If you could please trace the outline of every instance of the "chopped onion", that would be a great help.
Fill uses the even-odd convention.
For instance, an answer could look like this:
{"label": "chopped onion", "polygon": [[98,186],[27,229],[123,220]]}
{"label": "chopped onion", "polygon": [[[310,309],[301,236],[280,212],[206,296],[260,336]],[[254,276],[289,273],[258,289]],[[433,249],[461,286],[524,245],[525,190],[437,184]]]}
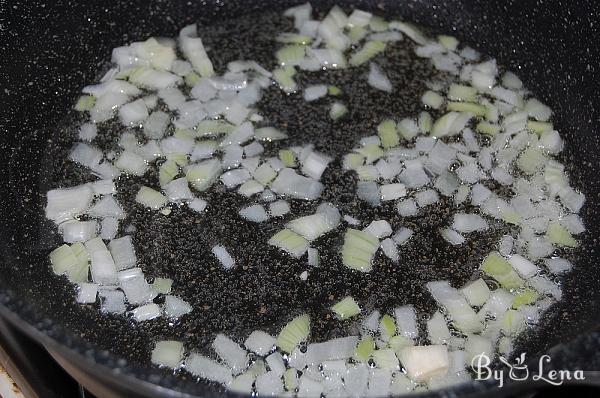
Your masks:
{"label": "chopped onion", "polygon": [[403,336],[412,339],[418,338],[418,332],[415,309],[412,305],[408,305],[396,308],[394,311],[398,333]]}
{"label": "chopped onion", "polygon": [[468,233],[476,231],[482,231],[488,229],[489,227],[488,223],[480,216],[476,214],[457,213],[454,216],[452,227],[454,230],[465,233]]}
{"label": "chopped onion", "polygon": [[214,245],[211,250],[212,252],[217,258],[223,267],[228,270],[235,266],[235,261],[228,252],[224,246],[218,245]]}
{"label": "chopped onion", "polygon": [[391,83],[389,79],[378,65],[372,62],[371,61],[370,66],[368,80],[369,85],[379,90],[391,93],[393,88]]}
{"label": "chopped onion", "polygon": [[61,224],[59,227],[59,231],[62,233],[64,242],[70,243],[79,242],[84,242],[96,236],[98,226],[96,221],[82,221],[72,220]]}
{"label": "chopped onion", "polygon": [[307,251],[309,246],[309,242],[305,238],[289,229],[283,229],[269,239],[268,244],[278,247],[294,257],[299,258]]}
{"label": "chopped onion", "polygon": [[241,217],[250,221],[258,223],[268,220],[269,216],[263,206],[259,205],[253,205],[246,207],[242,208],[239,213]]}
{"label": "chopped onion", "polygon": [[183,358],[184,351],[183,344],[177,341],[157,341],[151,355],[151,362],[160,366],[165,366],[174,369],[179,367]]}
{"label": "chopped onion", "polygon": [[196,353],[191,353],[185,362],[185,368],[191,373],[206,380],[226,384],[232,381],[233,377],[230,369],[222,365],[213,360]]}
{"label": "chopped onion", "polygon": [[52,220],[58,224],[81,214],[87,209],[92,199],[93,191],[88,185],[81,185],[73,188],[56,189],[48,191],[47,196],[48,201],[45,211],[47,218]]}
{"label": "chopped onion", "polygon": [[193,25],[188,25],[181,30],[179,36],[179,44],[182,51],[185,56],[200,75],[204,77],[211,77],[214,73],[213,66],[205,50],[201,39],[197,35],[197,29],[195,24]]}
{"label": "chopped onion", "polygon": [[402,245],[406,244],[413,234],[413,231],[410,229],[405,227],[401,227],[392,237],[392,238],[398,245]]}
{"label": "chopped onion", "polygon": [[195,189],[199,191],[203,191],[209,188],[214,182],[221,170],[220,162],[216,159],[211,159],[190,165],[186,167],[186,177]]}
{"label": "chopped onion", "polygon": [[173,202],[192,200],[194,197],[190,189],[189,190],[188,182],[186,178],[182,177],[183,178],[176,179],[168,183],[164,187],[164,191],[169,200]]}
{"label": "chopped onion", "polygon": [[460,245],[464,243],[465,242],[465,238],[458,232],[450,228],[444,228],[440,230],[440,232],[441,236],[452,245]]}
{"label": "chopped onion", "polygon": [[399,353],[399,358],[403,366],[406,370],[410,378],[416,381],[421,382],[437,376],[442,376],[447,373],[449,366],[448,348],[443,345],[430,345],[428,346],[416,346],[403,348]]}
{"label": "chopped onion", "polygon": [[88,304],[96,302],[96,298],[98,291],[98,285],[93,283],[80,283],[77,298],[77,302],[83,304]]}
{"label": "chopped onion", "polygon": [[318,249],[310,248],[307,251],[308,255],[308,259],[307,261],[308,265],[316,267],[317,266],[319,266],[320,260]]}
{"label": "chopped onion", "polygon": [[159,317],[161,313],[161,309],[156,303],[151,303],[138,307],[131,311],[134,320],[140,322],[153,319]]}
{"label": "chopped onion", "polygon": [[364,272],[370,272],[372,268],[372,259],[379,246],[379,241],[376,237],[367,232],[349,228],[346,233],[343,247],[342,248],[342,261],[345,266],[352,269]]}
{"label": "chopped onion", "polygon": [[179,318],[184,315],[192,311],[190,304],[183,300],[178,297],[170,295],[166,295],[165,298],[164,311],[165,315],[169,318]]}
{"label": "chopped onion", "polygon": [[360,308],[352,296],[348,296],[343,299],[331,307],[332,310],[340,320],[345,320],[354,316],[361,312]]}
{"label": "chopped onion", "polygon": [[479,278],[479,279],[469,283],[463,287],[460,291],[465,297],[471,306],[481,307],[485,304],[490,297],[491,293],[489,288],[483,279]]}
{"label": "chopped onion", "polygon": [[283,327],[276,340],[276,345],[283,351],[290,354],[296,346],[307,339],[310,332],[310,319],[308,315],[304,314],[295,318]]}
{"label": "chopped onion", "polygon": [[144,186],[142,186],[139,190],[136,196],[135,200],[139,203],[154,210],[157,210],[164,206],[168,201],[166,197],[159,192],[151,188]]}
{"label": "chopped onion", "polygon": [[157,293],[151,289],[150,285],[146,281],[141,268],[132,268],[118,272],[118,278],[120,287],[124,291],[127,301],[132,304],[143,304],[153,299]]}
{"label": "chopped onion", "polygon": [[327,87],[328,86],[320,84],[322,85],[314,85],[306,87],[304,93],[304,97],[305,101],[309,102],[314,101],[327,95]]}
{"label": "chopped onion", "polygon": [[349,61],[350,65],[354,67],[359,66],[367,62],[385,50],[386,46],[386,42],[376,40],[372,40],[366,42],[362,48],[352,55]]}
{"label": "chopped onion", "polygon": [[460,330],[464,332],[478,332],[482,330],[483,326],[477,315],[463,297],[459,294],[457,290],[451,287],[447,281],[437,281],[435,282],[428,282],[426,285],[435,300],[441,305],[445,307],[455,326]]}
{"label": "chopped onion", "polygon": [[399,201],[397,205],[397,209],[399,214],[404,217],[408,217],[417,215],[418,211],[417,205],[415,201],[412,199],[404,199],[406,200]]}
{"label": "chopped onion", "polygon": [[290,212],[290,208],[289,204],[285,201],[284,200],[281,200],[274,202],[269,205],[269,210],[271,214],[271,216],[275,217],[279,217],[284,215]]}
{"label": "chopped onion", "polygon": [[370,223],[363,231],[378,238],[379,239],[387,237],[391,235],[392,229],[389,223],[385,220],[375,220]]}
{"label": "chopped onion", "polygon": [[240,373],[247,367],[249,358],[246,351],[231,339],[222,334],[217,334],[212,344],[214,350],[224,362],[232,371],[235,376]]}
{"label": "chopped onion", "polygon": [[102,285],[115,285],[117,282],[117,270],[113,258],[108,250],[99,250],[90,252],[91,268],[90,268],[92,279],[95,283]]}
{"label": "chopped onion", "polygon": [[123,292],[109,288],[100,288],[98,291],[98,295],[100,298],[100,311],[103,313],[122,314],[126,311],[125,300]]}
{"label": "chopped onion", "polygon": [[484,260],[481,266],[482,271],[489,275],[498,281],[500,285],[507,289],[514,288],[519,288],[525,283],[514,270],[509,262],[496,252],[491,252]]}
{"label": "chopped onion", "polygon": [[447,326],[447,322],[443,316],[438,310],[433,315],[427,322],[428,339],[433,345],[440,344],[447,344],[451,337],[450,332]]}
{"label": "chopped onion", "polygon": [[252,332],[246,340],[244,344],[246,348],[255,353],[261,356],[264,356],[271,352],[276,343],[276,339],[270,335],[262,331],[256,331]]}

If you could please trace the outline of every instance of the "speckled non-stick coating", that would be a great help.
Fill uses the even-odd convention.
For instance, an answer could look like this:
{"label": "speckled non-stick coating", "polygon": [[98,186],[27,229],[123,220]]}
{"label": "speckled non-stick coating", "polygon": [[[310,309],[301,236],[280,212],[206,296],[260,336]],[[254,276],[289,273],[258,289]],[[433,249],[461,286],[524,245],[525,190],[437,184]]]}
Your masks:
{"label": "speckled non-stick coating", "polygon": [[[315,318],[324,319],[328,305],[348,293],[359,299],[377,298],[365,307],[387,309],[401,296],[421,310],[430,312],[432,303],[420,286],[426,280],[441,278],[463,283],[471,277],[477,261],[497,235],[481,238],[458,250],[433,241],[429,235],[446,216],[430,212],[427,222],[392,219],[393,226],[408,225],[419,233],[401,254],[412,260],[396,266],[380,258],[380,270],[367,276],[344,272],[336,256],[323,256],[323,266],[311,272],[307,282],[301,282],[297,276],[307,266],[256,243],[277,229],[259,229],[242,221],[231,211],[243,203],[235,194],[211,193],[208,198],[218,197],[222,207],[209,206],[209,212],[223,221],[218,223],[178,208],[168,217],[149,214],[138,207],[131,208],[137,226],[136,243],[141,249],[141,266],[155,276],[170,276],[176,281],[175,292],[189,299],[197,310],[174,328],[161,321],[133,327],[124,319],[98,315],[96,309],[73,305],[73,293],[47,269],[46,253],[59,242],[49,223],[42,223],[43,193],[55,184],[48,170],[61,164],[65,154],[52,151],[46,139],[56,139],[81,86],[94,80],[113,46],[154,35],[173,36],[183,25],[200,19],[201,29],[213,29],[226,36],[223,57],[214,57],[216,66],[241,56],[258,40],[245,29],[235,39],[227,35],[234,28],[227,18],[254,10],[281,10],[285,2],[205,4],[131,2],[107,6],[59,2],[48,4],[6,6],[3,14],[9,16],[0,45],[15,49],[2,61],[2,75],[7,82],[1,124],[6,155],[14,148],[13,156],[1,159],[7,184],[2,204],[6,219],[2,232],[2,303],[47,335],[101,363],[181,391],[201,393],[203,386],[185,382],[186,374],[174,379],[156,370],[146,369],[150,336],[182,337],[191,349],[202,346],[213,331],[229,330],[243,334],[257,325],[274,332],[284,314],[300,310],[299,302],[305,303]],[[409,2],[400,7],[384,7],[384,1],[364,5],[386,15],[401,15],[443,32],[454,32],[457,36],[517,71],[527,85],[556,111],[555,125],[567,139],[567,164],[575,185],[589,197],[582,214],[591,221],[598,210],[597,148],[598,104],[593,80],[597,48],[591,47],[598,32],[584,14],[587,4],[577,5],[582,15],[559,13],[563,5],[556,3],[551,8],[509,2],[504,8],[481,2]],[[414,63],[398,84],[401,96],[380,97],[370,102],[347,98],[351,111],[349,120],[322,128],[327,119],[322,104],[307,104],[298,99],[270,97],[263,105],[274,125],[285,125],[301,143],[311,141],[328,154],[345,152],[355,144],[356,138],[370,131],[382,117],[413,115],[417,109],[413,97],[423,89],[421,76],[429,70]],[[598,225],[589,221],[583,249],[588,254],[578,262],[576,270],[564,279],[565,299],[546,315],[541,326],[519,345],[529,353],[538,353],[597,325],[599,274],[596,270]],[[322,177],[329,187],[323,198],[365,219],[376,218],[373,210],[353,202],[354,178],[330,170]],[[230,274],[223,273],[206,248],[218,240],[246,261]],[[315,335],[322,338],[344,333],[332,319],[315,326]],[[370,89],[359,79],[340,81],[348,93]],[[319,247],[340,247],[340,233],[319,239]],[[294,205],[294,213],[314,211],[315,204]],[[121,180],[131,196],[140,180]],[[305,77],[309,82],[324,81],[326,74]],[[267,47],[261,60],[266,65],[271,62]],[[230,228],[244,228],[241,234],[226,233]],[[185,234],[189,239],[165,239]],[[282,93],[270,91],[272,97]]]}

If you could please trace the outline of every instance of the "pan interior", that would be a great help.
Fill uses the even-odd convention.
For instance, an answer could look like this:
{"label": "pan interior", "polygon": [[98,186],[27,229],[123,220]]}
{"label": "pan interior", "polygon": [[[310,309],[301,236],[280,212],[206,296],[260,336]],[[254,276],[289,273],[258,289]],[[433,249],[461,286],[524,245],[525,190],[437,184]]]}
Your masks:
{"label": "pan interior", "polygon": [[[73,302],[73,289],[45,268],[47,250],[59,243],[58,235],[46,238],[30,249],[31,268],[24,270],[25,275],[35,276],[36,283],[29,292],[44,313],[57,315],[69,329],[104,348],[119,347],[113,350],[136,362],[145,363],[149,357],[150,342],[161,338],[181,338],[190,348],[201,349],[211,341],[214,333],[225,330],[234,337],[244,337],[252,330],[260,328],[275,334],[289,316],[307,310],[316,321],[312,331],[315,341],[348,333],[346,326],[327,315],[329,306],[348,293],[365,304],[365,312],[375,308],[387,311],[400,304],[414,304],[420,312],[431,313],[435,307],[422,285],[428,280],[448,279],[457,287],[471,279],[482,258],[505,231],[499,228],[470,240],[468,247],[454,248],[432,237],[453,213],[462,210],[450,201],[439,207],[433,207],[412,220],[390,218],[393,226],[407,226],[416,232],[411,245],[401,250],[401,263],[396,266],[380,255],[376,260],[377,273],[354,275],[345,271],[337,254],[342,242],[339,235],[321,238],[316,244],[322,254],[322,265],[317,269],[310,269],[309,279],[303,283],[298,276],[308,266],[265,246],[264,241],[282,226],[280,222],[259,228],[238,218],[237,210],[245,203],[233,194],[215,186],[205,197],[210,203],[208,214],[202,216],[180,209],[164,219],[135,207],[127,208],[128,224],[136,227],[134,238],[141,266],[148,275],[172,277],[176,282],[173,292],[190,301],[196,311],[175,325],[166,321],[135,325],[124,319],[98,315],[96,308],[61,304]],[[417,112],[417,99],[424,90],[424,82],[433,77],[434,72],[425,61],[415,59],[406,40],[395,45],[391,53],[403,61],[387,69],[393,82],[402,90],[392,97],[370,95],[364,77],[366,69],[358,69],[351,74],[331,72],[301,75],[301,83],[333,82],[351,95],[344,97],[352,111],[349,118],[332,127],[325,107],[305,103],[299,98],[286,97],[277,90],[269,90],[259,107],[275,126],[280,126],[290,133],[292,144],[314,143],[317,150],[338,156],[349,151],[365,133],[373,131],[382,117],[408,116]],[[277,12],[262,12],[201,27],[199,32],[210,47],[220,48],[213,60],[217,70],[222,70],[228,61],[241,58],[254,59],[267,67],[273,67],[272,55],[275,50],[272,38],[276,33],[292,29],[289,21],[281,20]],[[87,172],[64,162],[74,136],[77,116],[70,116],[40,153],[42,161],[39,196],[52,187],[74,185],[86,181]],[[322,198],[359,219],[370,220],[396,212],[389,208],[373,209],[357,201],[353,195],[356,181],[351,175],[342,173],[338,159],[322,178],[328,188]],[[223,272],[209,252],[214,243],[224,243],[240,260],[241,267],[229,273]],[[145,179],[125,178],[119,181],[119,198],[121,203],[132,203],[133,196]],[[307,214],[314,211],[315,203],[293,203],[293,214]],[[52,229],[47,223],[40,231],[46,232]],[[146,179],[155,181],[157,176],[150,174]]]}

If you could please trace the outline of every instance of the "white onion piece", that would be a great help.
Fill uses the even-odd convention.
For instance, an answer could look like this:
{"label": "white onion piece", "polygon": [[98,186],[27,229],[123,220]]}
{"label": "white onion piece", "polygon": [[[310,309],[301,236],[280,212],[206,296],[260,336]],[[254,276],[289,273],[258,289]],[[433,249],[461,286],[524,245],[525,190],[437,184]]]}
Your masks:
{"label": "white onion piece", "polygon": [[100,299],[100,311],[103,313],[122,314],[126,311],[125,300],[123,292],[112,288],[100,288],[98,291],[98,295]]}
{"label": "white onion piece", "polygon": [[102,152],[98,149],[90,145],[83,143],[76,143],[73,148],[69,155],[69,158],[77,163],[87,167],[92,168],[100,163],[103,157]]}
{"label": "white onion piece", "polygon": [[82,221],[72,220],[61,224],[59,227],[59,230],[63,236],[64,242],[71,243],[80,242],[84,242],[96,236],[97,232],[98,226],[96,221]]}
{"label": "white onion piece", "polygon": [[151,362],[156,365],[165,366],[174,369],[179,367],[183,358],[184,350],[183,344],[181,342],[173,341],[157,341],[151,355]]}
{"label": "white onion piece", "polygon": [[102,239],[98,237],[96,237],[84,243],[85,248],[88,252],[90,254],[97,251],[103,251],[108,250]]}
{"label": "white onion piece", "polygon": [[166,295],[165,298],[164,311],[165,315],[169,318],[178,318],[192,311],[190,304],[178,297],[170,295]]}
{"label": "white onion piece", "polygon": [[533,288],[539,292],[543,294],[548,294],[552,296],[557,300],[561,300],[562,296],[562,292],[561,287],[557,285],[545,276],[539,275],[533,277],[528,280],[528,284]]}
{"label": "white onion piece", "polygon": [[551,109],[546,105],[542,103],[538,100],[534,98],[530,98],[525,105],[525,109],[529,115],[537,120],[542,121],[547,121],[551,118],[552,113]]}
{"label": "white onion piece", "polygon": [[226,384],[232,381],[233,377],[232,376],[231,370],[213,360],[196,353],[191,353],[185,362],[185,368],[191,373],[206,380]]}
{"label": "white onion piece", "polygon": [[256,392],[262,396],[278,396],[284,391],[284,387],[281,375],[273,371],[269,371],[264,374],[260,375],[256,378],[255,384],[256,388]]}
{"label": "white onion piece", "polygon": [[305,87],[304,96],[305,101],[309,102],[314,101],[327,95],[327,86],[325,85],[315,85],[311,86]]}
{"label": "white onion piece", "polygon": [[474,185],[471,191],[471,203],[476,206],[480,206],[485,202],[492,196],[492,192],[486,187],[482,184],[479,183]]}
{"label": "white onion piece", "polygon": [[331,158],[315,151],[311,151],[307,157],[302,161],[302,173],[314,179],[319,180],[327,166],[331,162]]}
{"label": "white onion piece", "polygon": [[92,279],[95,283],[102,285],[115,285],[117,282],[117,270],[111,254],[108,250],[100,250],[96,251],[90,252],[91,268],[90,268]]}
{"label": "white onion piece", "polygon": [[132,102],[124,105],[120,107],[119,112],[119,116],[121,121],[123,125],[128,126],[133,126],[141,124],[148,116],[148,111],[145,102],[141,99]]}
{"label": "white onion piece", "polygon": [[128,173],[138,176],[144,175],[148,167],[146,161],[140,156],[126,149],[120,156],[115,163],[116,167]]}
{"label": "white onion piece", "polygon": [[258,223],[268,220],[269,216],[263,206],[256,204],[258,205],[253,205],[242,208],[239,212],[240,216],[247,220]]}
{"label": "white onion piece", "polygon": [[133,244],[130,236],[127,235],[120,238],[112,240],[108,246],[113,258],[116,269],[119,271],[134,267],[137,261]]}
{"label": "white onion piece", "polygon": [[323,189],[323,184],[313,179],[298,175],[293,169],[284,168],[273,182],[271,188],[276,193],[300,199],[308,200],[312,200],[316,199],[320,196]]}
{"label": "white onion piece", "polygon": [[329,360],[345,359],[349,358],[353,355],[356,344],[358,340],[358,336],[347,336],[349,337],[336,338],[323,342],[309,344],[306,353],[307,359],[308,357],[307,363],[312,364],[318,364],[324,361]]}
{"label": "white onion piece", "polygon": [[258,331],[254,331],[249,335],[244,344],[246,348],[255,353],[261,356],[265,356],[274,348],[276,341],[274,337],[265,332],[256,330]]}
{"label": "white onion piece", "polygon": [[453,148],[441,141],[442,140],[437,140],[434,146],[429,153],[427,159],[425,163],[425,167],[430,171],[435,174],[441,174],[447,170],[449,166],[453,163],[456,158],[457,151]]}
{"label": "white onion piece", "polygon": [[428,282],[426,285],[433,297],[438,303],[446,308],[449,316],[453,321],[456,327],[463,332],[477,332],[482,330],[483,326],[477,315],[464,298],[460,295],[456,289],[452,288],[448,282],[444,281],[438,281],[434,282]]}
{"label": "white onion piece", "polygon": [[435,190],[431,189],[427,189],[427,190],[416,193],[415,198],[417,203],[419,207],[423,207],[434,204],[435,203],[439,201],[439,196]]}
{"label": "white onion piece", "polygon": [[98,291],[98,285],[91,283],[80,283],[78,289],[78,293],[76,301],[82,304],[88,304],[96,302],[96,298]]}
{"label": "white onion piece", "polygon": [[199,213],[203,212],[206,208],[208,203],[204,200],[199,198],[194,198],[194,199],[188,202],[188,207],[193,210]]}
{"label": "white onion piece", "polygon": [[468,233],[476,231],[481,231],[485,230],[490,227],[487,222],[480,216],[476,214],[457,213],[454,216],[452,227],[455,230],[459,232]]}
{"label": "white onion piece", "polygon": [[450,228],[445,228],[440,230],[440,233],[444,239],[453,245],[460,245],[464,243],[465,239],[461,234]]}
{"label": "white onion piece", "polygon": [[174,87],[168,87],[158,91],[158,97],[167,105],[170,110],[177,110],[182,105],[186,102],[186,98],[183,94],[178,88]]}
{"label": "white onion piece", "polygon": [[[124,291],[127,301],[132,304],[143,304],[153,299],[157,294],[146,281],[141,268],[132,268],[118,272],[118,278],[120,287]],[[139,315],[143,317],[143,314]]]}
{"label": "white onion piece", "polygon": [[106,217],[101,222],[100,233],[100,237],[105,240],[111,240],[115,238],[117,234],[119,226],[119,219],[111,217]]}
{"label": "white onion piece", "polygon": [[397,209],[399,214],[404,217],[408,217],[417,215],[418,214],[418,210],[416,202],[412,199],[404,199],[406,200],[399,201],[397,205]]}
{"label": "white onion piece", "polygon": [[112,195],[116,193],[116,188],[114,182],[111,180],[98,180],[91,183],[90,185],[95,195]]}
{"label": "white onion piece", "polygon": [[92,141],[97,135],[97,128],[95,124],[91,123],[85,123],[80,126],[80,127],[78,136],[80,140],[85,141]]}
{"label": "white onion piece", "polygon": [[175,202],[185,201],[192,200],[194,197],[189,187],[187,179],[184,177],[175,179],[165,185],[163,189],[166,195],[170,201]]}
{"label": "white onion piece", "polygon": [[418,188],[428,184],[431,180],[424,170],[421,162],[418,158],[413,160],[409,160],[405,162],[405,169],[399,174],[398,179],[408,188]]}
{"label": "white onion piece", "polygon": [[387,237],[391,235],[392,229],[388,221],[384,220],[375,220],[370,223],[363,231],[371,234],[379,239]]}
{"label": "white onion piece", "polygon": [[83,213],[88,207],[92,199],[92,189],[87,185],[81,185],[73,188],[57,189],[48,191],[47,196],[47,205],[45,211],[47,218],[59,223],[67,220]]}
{"label": "white onion piece", "polygon": [[170,116],[162,111],[155,111],[148,116],[144,122],[143,130],[145,135],[150,138],[159,139],[163,137],[170,121]]}
{"label": "white onion piece", "polygon": [[311,241],[330,231],[337,226],[337,223],[333,225],[324,214],[315,213],[315,214],[294,219],[287,223],[285,227],[295,232],[310,241]]}
{"label": "white onion piece", "polygon": [[387,257],[394,262],[397,263],[400,258],[400,256],[398,253],[398,247],[396,246],[396,242],[389,238],[385,239],[381,242],[381,249],[386,256]]}
{"label": "white onion piece", "polygon": [[223,267],[228,270],[235,266],[235,261],[228,252],[224,246],[216,245],[212,247],[211,251],[217,258]]}
{"label": "white onion piece", "polygon": [[233,188],[251,179],[250,173],[245,169],[234,169],[228,171],[221,175],[220,179],[224,184],[228,188]]}
{"label": "white onion piece", "polygon": [[407,305],[405,306],[399,307],[394,310],[398,334],[408,338],[413,339],[417,338],[419,334],[417,324],[415,308],[411,305]]}
{"label": "white onion piece", "polygon": [[284,215],[290,212],[290,208],[289,203],[283,200],[279,200],[279,201],[274,202],[269,205],[269,210],[271,214],[271,216],[275,217],[279,217]]}
{"label": "white onion piece", "polygon": [[88,216],[101,218],[110,217],[120,219],[124,218],[125,214],[123,210],[116,200],[113,195],[106,195],[94,204],[87,212]]}
{"label": "white onion piece", "polygon": [[273,127],[263,127],[255,130],[255,135],[256,139],[263,141],[269,141],[280,140],[288,138],[287,134],[284,133],[277,129]]}
{"label": "white onion piece", "polygon": [[401,227],[392,237],[392,238],[398,245],[402,245],[406,244],[413,234],[413,231],[408,228],[404,227]]}
{"label": "white onion piece", "polygon": [[314,248],[308,248],[307,253],[308,258],[307,261],[308,265],[316,267],[317,265],[318,267],[320,263],[320,259],[318,250]]}
{"label": "white onion piece", "polygon": [[427,322],[428,340],[433,344],[447,344],[451,337],[446,321],[442,314],[437,310],[433,315]]}
{"label": "white onion piece", "polygon": [[138,307],[131,311],[134,320],[138,322],[146,321],[151,320],[160,316],[161,314],[161,310],[159,306],[155,303],[151,303]]}
{"label": "white onion piece", "polygon": [[382,185],[380,188],[381,200],[385,201],[394,200],[406,196],[407,191],[404,184],[399,183],[390,184]]}
{"label": "white onion piece", "polygon": [[214,73],[213,66],[203,46],[202,39],[197,36],[197,29],[195,24],[184,27],[180,32],[179,37],[179,45],[184,55],[200,75],[204,77],[211,77]]}
{"label": "white onion piece", "polygon": [[380,67],[376,63],[371,62],[369,71],[368,80],[369,85],[379,90],[391,93],[393,88],[391,82]]}
{"label": "white onion piece", "polygon": [[545,259],[544,262],[546,266],[552,274],[563,274],[570,271],[573,267],[572,263],[566,259],[560,258],[551,258],[549,259]]}
{"label": "white onion piece", "polygon": [[390,392],[390,387],[392,379],[392,373],[390,369],[382,369],[376,368],[370,370],[367,391],[365,392],[365,396],[372,397],[376,397],[389,396]]}
{"label": "white onion piece", "polygon": [[258,142],[255,141],[243,147],[245,157],[248,158],[254,157],[259,155],[263,153],[264,151],[264,147]]}

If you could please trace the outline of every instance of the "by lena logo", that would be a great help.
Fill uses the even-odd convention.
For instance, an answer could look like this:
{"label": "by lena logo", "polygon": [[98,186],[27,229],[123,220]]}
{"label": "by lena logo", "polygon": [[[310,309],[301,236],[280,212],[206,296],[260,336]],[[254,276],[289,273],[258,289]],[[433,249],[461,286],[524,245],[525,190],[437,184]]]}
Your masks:
{"label": "by lena logo", "polygon": [[549,355],[542,355],[539,360],[537,372],[531,372],[527,364],[525,364],[526,354],[522,353],[520,357],[516,358],[514,364],[510,363],[505,357],[501,356],[498,358],[508,369],[508,373],[503,369],[490,369],[491,360],[484,352],[473,357],[471,365],[477,380],[494,380],[498,382],[499,388],[503,387],[507,379],[515,381],[522,381],[530,379],[534,381],[543,381],[555,386],[562,385],[565,381],[576,380],[584,380],[585,378],[582,370],[568,371],[570,370],[553,370],[545,371],[543,367],[552,361]]}

